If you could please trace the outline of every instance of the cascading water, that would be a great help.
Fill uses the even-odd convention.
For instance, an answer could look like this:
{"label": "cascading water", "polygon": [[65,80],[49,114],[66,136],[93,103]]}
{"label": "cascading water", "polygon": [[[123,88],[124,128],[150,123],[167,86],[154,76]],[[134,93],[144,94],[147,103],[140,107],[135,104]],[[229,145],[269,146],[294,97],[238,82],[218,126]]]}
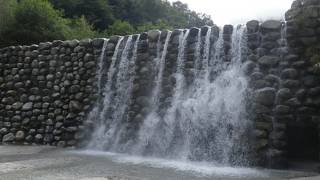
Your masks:
{"label": "cascading water", "polygon": [[[222,57],[224,52],[222,32],[213,44],[211,40],[212,31],[209,27],[202,41],[202,30],[199,29],[195,44],[193,76],[193,80],[191,84],[186,83],[185,71],[186,53],[190,31],[180,31],[176,69],[173,75],[175,83],[170,106],[164,110],[159,106],[164,84],[163,79],[169,44],[172,39],[172,33],[168,32],[161,52],[161,45],[160,36],[157,45],[157,56],[154,60],[156,67],[155,81],[150,97],[151,101],[149,113],[141,123],[136,136],[125,140],[136,143],[129,143],[130,147],[121,139],[126,130],[123,126],[125,118],[128,118],[128,110],[130,102],[135,66],[134,67],[138,45],[138,41],[133,45],[132,35],[128,37],[125,46],[122,51],[120,58],[117,58],[123,38],[118,41],[109,71],[108,80],[104,89],[105,94],[103,107],[99,113],[99,122],[88,148],[146,156],[152,156],[164,158],[173,158],[182,160],[203,161],[215,162],[226,165],[244,165],[247,159],[248,145],[248,139],[247,130],[250,124],[246,112],[246,95],[248,83],[242,70],[242,61],[245,57],[246,43],[245,28],[239,27],[232,33],[231,62],[225,62]],[[127,54],[131,51],[133,53],[131,57]]]}
{"label": "cascading water", "polygon": [[[111,149],[117,148],[116,145],[120,140],[119,133],[120,135],[121,124],[126,116],[126,112],[128,107],[127,105],[130,100],[130,97],[132,88],[132,84],[134,73],[134,68],[139,36],[133,46],[133,36],[129,36],[126,41],[125,46],[119,59],[119,54],[120,46],[124,39],[122,36],[118,41],[112,60],[108,73],[107,82],[104,88],[104,98],[103,102],[102,107],[98,113],[100,115],[96,118],[99,120],[94,133],[92,137],[93,140],[89,143],[88,148],[93,148],[98,150]],[[130,58],[130,51],[133,51]]]}

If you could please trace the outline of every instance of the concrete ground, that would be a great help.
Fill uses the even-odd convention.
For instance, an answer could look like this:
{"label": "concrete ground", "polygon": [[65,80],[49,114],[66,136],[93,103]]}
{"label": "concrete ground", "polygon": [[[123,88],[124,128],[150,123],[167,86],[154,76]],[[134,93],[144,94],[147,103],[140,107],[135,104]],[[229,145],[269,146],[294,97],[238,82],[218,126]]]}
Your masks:
{"label": "concrete ground", "polygon": [[200,164],[195,164],[181,163],[167,160],[151,159],[127,156],[118,154],[90,152],[79,152],[70,150],[60,149],[52,147],[26,146],[0,146],[0,180],[196,180],[264,180],[320,180],[320,176],[316,173],[312,173],[292,171],[284,171],[264,170],[237,168],[230,168],[207,166]]}

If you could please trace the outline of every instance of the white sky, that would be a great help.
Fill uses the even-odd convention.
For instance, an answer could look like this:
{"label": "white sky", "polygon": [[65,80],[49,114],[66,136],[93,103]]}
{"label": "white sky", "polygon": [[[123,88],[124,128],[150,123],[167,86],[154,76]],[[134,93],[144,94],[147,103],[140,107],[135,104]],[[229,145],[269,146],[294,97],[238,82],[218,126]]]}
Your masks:
{"label": "white sky", "polygon": [[[255,20],[276,19],[282,19],[286,11],[290,9],[291,5],[294,0],[179,0],[182,2],[188,4],[190,9],[193,10],[211,15],[213,20],[215,24],[219,25],[230,24],[243,24],[250,20],[257,19]],[[171,3],[177,0],[169,0]]]}

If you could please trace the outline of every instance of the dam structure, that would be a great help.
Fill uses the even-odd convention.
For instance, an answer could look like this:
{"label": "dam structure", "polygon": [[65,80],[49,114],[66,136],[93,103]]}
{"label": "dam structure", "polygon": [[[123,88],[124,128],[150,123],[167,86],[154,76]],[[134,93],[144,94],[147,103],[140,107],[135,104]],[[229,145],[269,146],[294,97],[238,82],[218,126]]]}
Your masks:
{"label": "dam structure", "polygon": [[296,0],[285,16],[285,20],[249,21],[244,25],[219,27],[215,26],[194,27],[189,29],[163,30],[152,30],[139,34],[123,36],[112,36],[107,39],[91,39],[47,42],[28,46],[13,46],[0,49],[0,143],[5,144],[26,144],[49,145],[63,147],[76,147],[92,150],[183,161],[207,162],[222,166],[256,166],[276,168],[286,168],[294,161],[312,161],[319,162],[320,112],[320,75],[316,65],[320,60],[320,0]]}

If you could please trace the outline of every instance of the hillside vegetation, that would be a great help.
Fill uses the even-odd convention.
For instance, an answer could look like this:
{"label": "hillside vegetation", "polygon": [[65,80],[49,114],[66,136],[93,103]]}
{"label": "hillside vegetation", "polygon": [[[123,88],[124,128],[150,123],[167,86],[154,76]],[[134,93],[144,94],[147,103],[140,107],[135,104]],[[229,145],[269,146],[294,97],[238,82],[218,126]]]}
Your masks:
{"label": "hillside vegetation", "polygon": [[123,35],[136,33],[146,31],[152,29],[161,29],[188,28],[195,26],[214,25],[209,15],[198,13],[189,9],[187,5],[179,1],[171,3],[165,0],[71,0],[0,0],[0,47],[22,44],[31,44],[45,41],[73,39],[81,39],[91,37],[107,37],[111,35]]}

